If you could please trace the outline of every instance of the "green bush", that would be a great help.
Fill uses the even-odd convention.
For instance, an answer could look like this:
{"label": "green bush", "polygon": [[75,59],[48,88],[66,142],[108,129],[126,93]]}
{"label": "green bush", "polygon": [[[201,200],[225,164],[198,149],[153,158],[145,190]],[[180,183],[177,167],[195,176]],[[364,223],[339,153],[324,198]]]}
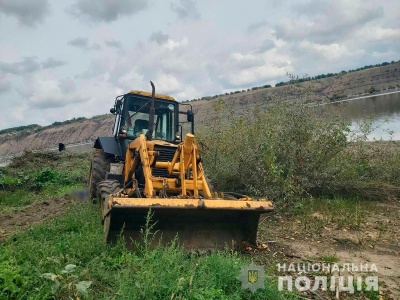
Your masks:
{"label": "green bush", "polygon": [[44,169],[39,171],[35,176],[33,180],[33,185],[36,189],[40,189],[39,190],[48,185],[54,184],[59,185],[68,185],[73,183],[71,179],[67,174],[61,173],[51,168],[46,168]]}
{"label": "green bush", "polygon": [[286,102],[253,109],[241,115],[227,110],[221,99],[215,107],[216,115],[206,129],[200,128],[197,135],[202,149],[203,160],[207,174],[216,189],[220,191],[236,191],[250,194],[254,196],[271,198],[275,200],[292,200],[304,195],[339,194],[365,195],[366,186],[370,187],[369,191],[379,195],[386,189],[389,182],[398,194],[398,184],[400,160],[398,155],[387,156],[383,159],[369,160],[365,153],[369,143],[364,141],[371,128],[369,123],[364,124],[358,132],[350,132],[350,123],[327,111],[316,111],[300,101],[293,103]]}
{"label": "green bush", "polygon": [[368,90],[366,91],[371,94],[378,91],[374,86],[370,86]]}
{"label": "green bush", "polygon": [[29,174],[30,173],[19,172],[15,175],[7,174],[0,174],[0,184],[3,190],[14,191],[19,188],[30,190],[40,190],[47,186],[52,185],[69,185],[74,183],[74,182],[69,175],[60,172],[50,167],[47,167],[43,169]]}
{"label": "green bush", "polygon": [[22,272],[22,268],[16,264],[14,259],[8,260],[4,256],[0,265],[0,299],[12,299],[22,294],[23,296],[27,278],[21,274]]}
{"label": "green bush", "polygon": [[10,165],[6,167],[0,168],[0,190],[6,191],[27,190],[38,191],[42,190],[46,187],[53,186],[66,186],[80,184],[86,184],[88,180],[88,176],[90,161],[90,153],[81,154],[48,152],[37,152],[39,153],[26,152],[22,156],[14,158]]}

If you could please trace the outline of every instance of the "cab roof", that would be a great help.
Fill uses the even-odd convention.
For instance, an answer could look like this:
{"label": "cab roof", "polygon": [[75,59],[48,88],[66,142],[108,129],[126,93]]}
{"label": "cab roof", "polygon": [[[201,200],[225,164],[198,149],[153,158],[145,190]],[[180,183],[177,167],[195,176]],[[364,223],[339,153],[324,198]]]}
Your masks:
{"label": "cab roof", "polygon": [[[152,93],[148,92],[141,91],[137,90],[132,90],[128,93],[130,94],[144,96],[148,97],[152,97]],[[173,97],[167,95],[159,94],[156,93],[155,96],[155,98],[161,99],[165,100],[176,101]]]}

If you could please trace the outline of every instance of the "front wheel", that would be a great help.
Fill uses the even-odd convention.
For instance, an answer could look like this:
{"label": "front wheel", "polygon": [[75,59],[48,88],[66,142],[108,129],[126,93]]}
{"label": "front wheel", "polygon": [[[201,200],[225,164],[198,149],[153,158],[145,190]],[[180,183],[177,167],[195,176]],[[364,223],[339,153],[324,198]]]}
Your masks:
{"label": "front wheel", "polygon": [[108,195],[117,193],[121,190],[121,186],[119,182],[115,180],[102,180],[104,181],[99,182],[97,186],[97,198],[98,198],[101,205],[102,213],[104,213],[104,205]]}
{"label": "front wheel", "polygon": [[109,195],[117,193],[121,190],[121,186],[119,182],[115,180],[103,180],[98,184],[97,189],[97,196],[101,205],[102,215],[103,216],[102,221],[103,227],[104,225],[105,242],[109,243],[108,242],[116,240],[119,232],[110,232],[111,224],[111,218],[110,214],[105,214],[105,206],[107,205],[106,200]]}
{"label": "front wheel", "polygon": [[97,196],[97,186],[100,181],[105,180],[106,174],[110,169],[110,163],[114,162],[114,156],[106,154],[102,151],[96,151],[93,155],[90,171],[89,188],[90,197],[94,200]]}

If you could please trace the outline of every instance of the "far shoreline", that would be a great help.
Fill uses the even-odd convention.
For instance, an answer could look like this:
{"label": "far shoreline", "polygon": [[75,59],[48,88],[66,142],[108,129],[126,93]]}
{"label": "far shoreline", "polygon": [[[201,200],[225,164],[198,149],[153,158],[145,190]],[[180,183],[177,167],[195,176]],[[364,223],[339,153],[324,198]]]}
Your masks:
{"label": "far shoreline", "polygon": [[347,102],[355,100],[369,98],[379,96],[381,96],[393,94],[400,93],[400,89],[398,87],[397,90],[388,92],[389,91],[377,92],[372,94],[368,94],[354,97],[355,98],[348,98],[341,100],[324,103],[319,103],[311,105],[311,107],[317,106],[321,106],[334,104],[338,103]]}

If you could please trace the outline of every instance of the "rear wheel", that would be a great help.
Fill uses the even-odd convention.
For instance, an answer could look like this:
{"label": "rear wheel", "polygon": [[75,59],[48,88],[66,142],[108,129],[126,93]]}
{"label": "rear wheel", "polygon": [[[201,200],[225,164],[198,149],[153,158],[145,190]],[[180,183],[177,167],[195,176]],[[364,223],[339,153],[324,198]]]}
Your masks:
{"label": "rear wheel", "polygon": [[91,164],[90,174],[89,189],[90,197],[94,200],[97,196],[97,186],[100,181],[105,180],[106,173],[109,171],[110,167],[110,163],[114,162],[114,158],[112,155],[108,155],[106,154],[102,151],[96,151],[98,152],[94,152]]}

